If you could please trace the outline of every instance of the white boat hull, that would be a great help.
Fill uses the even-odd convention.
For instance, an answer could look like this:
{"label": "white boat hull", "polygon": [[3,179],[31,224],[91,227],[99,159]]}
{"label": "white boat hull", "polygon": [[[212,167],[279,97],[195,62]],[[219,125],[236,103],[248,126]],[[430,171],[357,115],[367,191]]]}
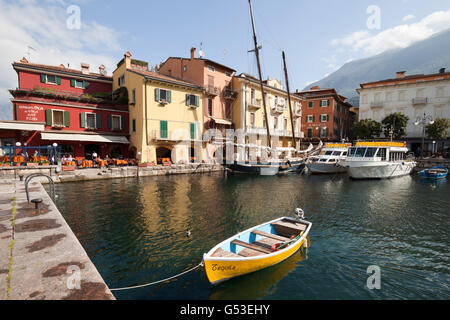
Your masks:
{"label": "white boat hull", "polygon": [[416,164],[415,162],[411,162],[391,163],[388,162],[364,164],[357,165],[359,164],[352,162],[348,167],[348,173],[351,178],[356,179],[385,179],[399,177],[411,174],[412,171]]}
{"label": "white boat hull", "polygon": [[307,166],[309,171],[314,174],[324,174],[341,173],[345,173],[347,170],[347,168],[340,166],[339,166],[334,163],[308,163]]}

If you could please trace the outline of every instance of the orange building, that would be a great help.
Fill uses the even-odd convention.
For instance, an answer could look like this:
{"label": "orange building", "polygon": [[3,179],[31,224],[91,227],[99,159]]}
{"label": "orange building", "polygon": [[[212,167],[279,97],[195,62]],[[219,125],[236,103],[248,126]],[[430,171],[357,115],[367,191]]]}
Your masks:
{"label": "orange building", "polygon": [[324,89],[316,86],[304,91],[296,91],[295,95],[303,98],[302,105],[302,122],[301,127],[304,134],[304,141],[319,141],[319,139],[323,141],[339,141],[343,139],[351,139],[351,129],[356,115],[350,110],[353,106],[347,102],[345,97],[338,94],[334,88]]}
{"label": "orange building", "polygon": [[233,102],[237,97],[237,93],[233,91],[232,84],[232,80],[235,70],[214,61],[202,57],[196,58],[196,48],[191,48],[190,54],[190,58],[172,57],[168,58],[160,67],[159,72],[162,74],[194,83],[205,88],[205,92],[203,100],[203,110],[204,130],[215,129],[221,131],[225,138],[225,129],[233,129],[232,117]]}

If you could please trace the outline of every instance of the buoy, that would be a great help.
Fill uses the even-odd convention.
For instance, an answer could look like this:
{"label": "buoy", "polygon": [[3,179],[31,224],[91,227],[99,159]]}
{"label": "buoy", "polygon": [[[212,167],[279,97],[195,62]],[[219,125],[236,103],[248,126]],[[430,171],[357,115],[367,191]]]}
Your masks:
{"label": "buoy", "polygon": [[191,232],[190,229],[187,229],[186,233],[187,237],[190,237],[191,236]]}

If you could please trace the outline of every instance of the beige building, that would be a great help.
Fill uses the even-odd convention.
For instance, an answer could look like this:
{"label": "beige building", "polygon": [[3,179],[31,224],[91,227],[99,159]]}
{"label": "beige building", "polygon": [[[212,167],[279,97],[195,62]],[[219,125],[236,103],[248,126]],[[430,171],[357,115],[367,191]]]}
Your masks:
{"label": "beige building", "polygon": [[148,63],[142,61],[131,59],[131,55],[128,51],[113,73],[113,89],[115,93],[123,91],[126,87],[129,102],[130,140],[132,150],[141,163],[161,163],[170,158],[172,163],[200,162],[204,157],[204,147],[202,142],[203,124],[203,100],[204,88],[185,80],[181,80],[154,72],[148,71]]}
{"label": "beige building", "polygon": [[[252,76],[243,73],[233,78],[233,90],[238,91],[238,96],[233,105],[233,121],[235,128],[243,133],[235,139],[239,144],[252,145],[256,144],[259,148],[268,146],[267,139],[267,132],[262,99],[262,95],[259,80]],[[272,148],[278,148],[278,156],[284,155],[289,156],[292,154],[293,140],[291,120],[287,93],[283,88],[281,81],[270,78],[264,82],[264,89],[266,97],[266,106],[268,114],[269,127],[272,140]],[[302,109],[301,104],[302,98],[291,94],[291,105],[293,113],[294,129],[296,140],[298,150],[299,141],[303,136],[301,129],[301,123]],[[248,158],[250,150],[246,150],[246,158]],[[258,156],[261,151],[257,151]]]}

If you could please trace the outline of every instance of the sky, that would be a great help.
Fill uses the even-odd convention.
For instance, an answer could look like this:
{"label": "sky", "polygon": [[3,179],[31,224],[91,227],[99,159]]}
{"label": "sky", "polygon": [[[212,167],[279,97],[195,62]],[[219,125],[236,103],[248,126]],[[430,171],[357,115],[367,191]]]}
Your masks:
{"label": "sky", "polygon": [[[129,50],[133,58],[148,61],[150,65],[156,65],[172,56],[189,57],[191,47],[201,48],[207,58],[229,66],[236,70],[257,75],[254,53],[248,52],[253,46],[248,0],[149,0],[145,1],[67,0],[20,0],[12,1],[0,0],[0,96],[0,119],[12,119],[11,96],[7,90],[17,87],[17,75],[10,65],[14,61],[18,61],[24,56],[32,62],[52,65],[69,64],[71,68],[79,69],[81,62],[89,63],[92,71],[97,71],[99,65],[104,64],[110,75],[125,52]],[[297,0],[252,0],[258,41],[262,48],[261,52],[263,77],[284,79],[281,52],[285,50],[289,74],[290,91],[300,90],[312,82],[322,79],[350,61],[375,55],[390,49],[403,48],[417,41],[426,39],[436,33],[450,28],[450,0],[317,0],[313,1]]]}

